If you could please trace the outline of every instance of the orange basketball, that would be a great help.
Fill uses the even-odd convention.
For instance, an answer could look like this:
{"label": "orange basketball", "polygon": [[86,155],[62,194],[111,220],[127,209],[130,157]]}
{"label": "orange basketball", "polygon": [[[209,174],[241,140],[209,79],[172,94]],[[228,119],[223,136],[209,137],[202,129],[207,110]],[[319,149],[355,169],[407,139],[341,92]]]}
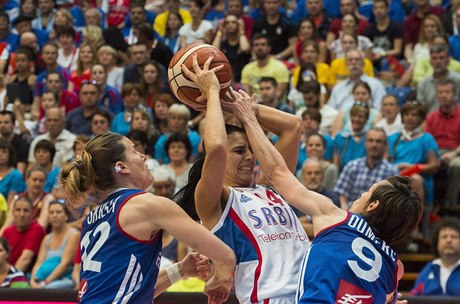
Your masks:
{"label": "orange basketball", "polygon": [[211,69],[223,64],[223,68],[216,72],[216,75],[220,83],[221,88],[220,95],[222,99],[231,84],[232,80],[232,74],[231,67],[227,58],[218,48],[208,44],[193,44],[178,51],[172,59],[169,65],[168,72],[168,81],[171,89],[175,96],[184,103],[192,107],[201,106],[204,101],[200,103],[196,101],[196,98],[202,95],[197,85],[184,74],[181,68],[181,64],[184,64],[189,70],[193,72],[193,59],[192,55],[196,53],[197,57],[198,65],[202,68],[207,59],[211,56],[214,56],[209,68]]}

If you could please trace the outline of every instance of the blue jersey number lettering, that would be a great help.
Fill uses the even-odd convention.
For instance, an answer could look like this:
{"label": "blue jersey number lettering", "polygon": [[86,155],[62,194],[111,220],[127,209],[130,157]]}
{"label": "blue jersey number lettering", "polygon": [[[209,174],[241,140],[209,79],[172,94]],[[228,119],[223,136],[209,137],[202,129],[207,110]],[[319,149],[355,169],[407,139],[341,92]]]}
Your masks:
{"label": "blue jersey number lettering", "polygon": [[[359,259],[370,267],[369,269],[364,269],[360,266],[358,262],[354,260],[348,260],[347,262],[350,267],[356,275],[360,278],[369,282],[375,282],[379,277],[380,271],[382,267],[382,257],[381,255],[370,242],[362,238],[358,237],[359,238],[354,239],[351,245],[353,251]],[[365,248],[372,253],[374,257],[370,258],[364,255],[363,250]]]}
{"label": "blue jersey number lettering", "polygon": [[[95,229],[87,232],[85,234],[81,240],[82,262],[83,271],[88,271],[101,272],[101,262],[92,259],[95,255],[100,249],[108,239],[110,232],[110,226],[108,222],[104,221],[98,225]],[[99,233],[100,235],[96,242],[89,252],[87,252],[88,247],[90,244],[90,237],[95,238]]]}

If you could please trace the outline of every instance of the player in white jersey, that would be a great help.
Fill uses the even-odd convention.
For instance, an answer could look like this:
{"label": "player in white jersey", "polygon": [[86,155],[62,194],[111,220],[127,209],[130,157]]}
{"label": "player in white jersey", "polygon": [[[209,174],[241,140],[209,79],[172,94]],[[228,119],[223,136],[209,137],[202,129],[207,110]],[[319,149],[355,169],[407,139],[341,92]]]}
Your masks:
{"label": "player in white jersey", "polygon": [[163,291],[183,274],[185,270],[178,267],[159,271],[159,265],[163,229],[182,242],[214,260],[215,271],[204,288],[209,297],[209,303],[219,304],[225,302],[229,295],[235,263],[235,258],[232,250],[204,228],[192,220],[173,202],[168,199],[148,193],[144,191],[153,181],[144,155],[136,151],[132,142],[124,136],[114,133],[105,133],[97,136],[86,144],[82,156],[62,169],[61,176],[62,191],[76,208],[88,192],[95,193],[104,198],[98,208],[90,212],[84,221],[81,244],[82,270],[81,275],[80,292],[82,303],[100,303],[104,302],[123,303],[152,303],[154,297]]}
{"label": "player in white jersey", "polygon": [[[211,230],[221,239],[234,250],[237,258],[237,268],[235,276],[235,292],[240,303],[293,303],[300,272],[300,266],[309,245],[309,241],[297,217],[289,206],[273,188],[254,184],[254,173],[255,159],[243,129],[233,126],[225,126],[223,114],[219,98],[220,87],[216,77],[208,72],[208,64],[201,69],[193,57],[194,73],[183,67],[184,72],[199,86],[203,94],[207,99],[204,135],[204,147],[207,154],[192,167],[189,177],[189,182],[179,193],[175,200],[194,218],[201,221],[204,226]],[[301,127],[294,116],[269,107],[259,105],[258,110],[258,119],[265,128],[278,136],[276,146],[288,164],[291,170],[295,170],[300,139]]]}
{"label": "player in white jersey", "polygon": [[300,281],[296,303],[394,303],[397,298],[396,292],[397,282],[402,276],[403,270],[395,252],[392,247],[403,242],[418,225],[422,212],[422,204],[417,194],[412,190],[409,177],[394,176],[373,185],[370,189],[354,202],[349,211],[343,210],[334,205],[329,198],[305,188],[288,169],[282,157],[265,137],[251,106],[256,100],[243,91],[236,92],[232,91],[233,102],[223,102],[224,106],[229,106],[245,128],[252,147],[266,177],[293,206],[312,217],[315,236],[302,267],[302,277]]}

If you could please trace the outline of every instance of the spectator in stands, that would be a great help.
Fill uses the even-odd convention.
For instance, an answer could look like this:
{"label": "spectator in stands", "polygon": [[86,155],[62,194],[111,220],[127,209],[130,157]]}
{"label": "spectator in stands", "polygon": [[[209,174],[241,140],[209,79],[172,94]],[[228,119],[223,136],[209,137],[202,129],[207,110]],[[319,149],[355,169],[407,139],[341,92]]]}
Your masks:
{"label": "spectator in stands", "polygon": [[460,27],[459,27],[457,22],[455,22],[459,19],[456,17],[456,10],[459,6],[460,2],[459,0],[451,0],[450,2],[449,0],[447,7],[446,7],[444,12],[441,16],[441,20],[445,31],[449,36],[451,35],[458,34]]}
{"label": "spectator in stands", "polygon": [[444,217],[438,224],[433,233],[432,240],[432,248],[438,258],[426,265],[419,274],[417,279],[411,292],[412,295],[425,296],[434,296],[439,295],[456,297],[460,297],[460,286],[458,283],[460,280],[460,222],[458,218],[450,217]]}
{"label": "spectator in stands", "polygon": [[98,49],[105,44],[104,36],[102,31],[99,25],[93,26],[95,25],[88,25],[83,29],[82,34],[82,41],[89,44],[96,50]]}
{"label": "spectator in stands", "polygon": [[[38,224],[46,230],[48,223],[48,204],[53,199],[51,195],[44,191],[44,187],[47,176],[47,172],[37,165],[33,167],[28,169],[26,173],[26,180],[27,190],[14,196],[14,200],[24,197],[28,198],[33,204],[32,216],[32,220],[37,221]],[[7,227],[14,223],[14,215],[12,211],[9,211],[6,218],[4,227]],[[56,174],[54,177],[57,178]]]}
{"label": "spectator in stands", "polygon": [[336,118],[338,111],[331,107],[327,104],[321,105],[321,97],[322,99],[321,89],[319,83],[315,80],[309,80],[301,84],[298,88],[299,93],[302,95],[302,99],[303,103],[301,107],[299,107],[296,113],[299,117],[300,116],[304,117],[303,114],[304,109],[308,109],[313,108],[319,110],[321,117],[318,121],[319,127],[318,131],[323,134],[329,134],[332,125]]}
{"label": "spectator in stands", "polygon": [[39,0],[38,3],[38,14],[37,18],[32,21],[32,26],[33,28],[43,30],[49,33],[53,29],[54,23],[55,12],[54,8],[55,4],[54,0]]}
{"label": "spectator in stands", "polygon": [[70,72],[74,72],[77,68],[77,59],[79,56],[79,49],[75,43],[76,33],[73,27],[69,26],[65,26],[58,29],[56,34],[59,45],[57,63],[61,66],[67,68]]}
{"label": "spectator in stands", "polygon": [[298,167],[296,170],[301,169],[299,168],[307,156],[306,141],[309,136],[315,134],[322,134],[325,142],[324,153],[321,157],[328,161],[332,161],[333,157],[334,149],[334,142],[332,137],[326,132],[322,132],[321,128],[322,120],[322,115],[318,108],[312,107],[303,110],[300,115],[302,119],[302,136],[300,145],[298,158],[299,157]]}
{"label": "spectator in stands", "polygon": [[403,46],[402,42],[403,34],[402,24],[399,23],[390,19],[389,10],[389,0],[374,0],[372,10],[375,20],[375,24],[371,24],[365,31],[364,35],[368,37],[373,43],[372,56],[374,66],[379,70],[381,70],[385,61],[387,56],[392,56],[399,59],[403,52]]}
{"label": "spectator in stands", "polygon": [[449,48],[445,45],[433,45],[430,50],[430,62],[433,68],[433,74],[427,77],[420,82],[417,88],[417,99],[423,103],[427,107],[428,112],[432,112],[436,110],[439,104],[436,95],[436,83],[445,79],[450,79],[455,83],[455,87],[460,87],[460,74],[448,70],[449,58]]}
{"label": "spectator in stands", "polygon": [[259,96],[258,103],[274,108],[281,110],[288,113],[294,114],[294,110],[288,105],[280,100],[277,95],[277,87],[278,85],[275,78],[271,77],[262,77],[259,81]]}
{"label": "spectator in stands", "polygon": [[382,101],[381,114],[381,118],[374,126],[378,128],[382,128],[385,132],[388,137],[394,134],[402,131],[403,127],[400,112],[400,107],[398,98],[395,96],[390,94],[383,97]]}
{"label": "spectator in stands", "polygon": [[334,139],[334,164],[341,169],[349,162],[355,159],[365,156],[365,133],[364,129],[370,113],[369,105],[360,102],[353,105],[350,111],[351,131],[343,131],[336,135]]}
{"label": "spectator in stands", "polygon": [[166,142],[170,134],[176,133],[180,133],[188,135],[188,138],[192,146],[191,153],[191,157],[196,157],[198,154],[198,147],[201,141],[201,137],[198,133],[194,131],[189,129],[187,124],[190,119],[191,114],[187,106],[180,104],[174,104],[170,106],[168,113],[168,132],[161,135],[155,145],[155,159],[159,161],[162,165],[170,162],[169,158],[166,152],[165,147]]}
{"label": "spectator in stands", "polygon": [[164,75],[163,71],[159,65],[156,61],[148,61],[145,65],[142,74],[142,78],[141,83],[143,90],[143,96],[145,96],[145,106],[148,108],[152,108],[154,102],[158,97],[161,94],[170,92],[169,88],[165,86],[164,81]]}
{"label": "spectator in stands", "polygon": [[305,46],[305,42],[308,41],[312,42],[318,50],[318,54],[315,61],[310,58],[309,62],[311,62],[317,65],[319,63],[323,63],[327,61],[327,46],[325,42],[320,38],[318,36],[317,30],[314,21],[311,19],[303,19],[300,24],[297,34],[297,40],[293,48],[293,54],[295,62],[298,64],[300,64],[307,61],[302,59],[302,55]]}
{"label": "spectator in stands", "polygon": [[249,41],[251,40],[253,31],[254,21],[250,16],[245,14],[244,11],[242,0],[229,0],[225,3],[227,3],[227,14],[233,14],[243,21],[244,25],[245,36],[246,36]]}
{"label": "spectator in stands", "polygon": [[81,106],[71,111],[67,116],[67,120],[66,129],[75,134],[79,135],[83,134],[87,135],[91,135],[91,119],[97,108],[101,107],[99,99],[100,89],[95,80],[88,80],[81,83],[79,91],[79,97],[81,104]]}
{"label": "spectator in stands", "polygon": [[262,34],[271,38],[271,44],[270,53],[274,55],[278,59],[289,59],[292,55],[292,49],[296,41],[296,34],[297,32],[296,27],[287,16],[283,14],[279,11],[282,4],[281,0],[262,0],[262,4],[265,14],[259,17],[254,23],[253,34]]}
{"label": "spectator in stands", "polygon": [[166,72],[169,66],[169,64],[174,54],[168,47],[161,39],[156,38],[153,30],[151,24],[145,23],[139,27],[138,32],[139,32],[138,37],[140,43],[146,44],[149,51],[148,58],[153,61],[160,63],[160,68],[163,74],[166,75]]}
{"label": "spectator in stands", "polygon": [[205,3],[199,0],[191,0],[190,2],[189,11],[192,19],[191,23],[186,23],[179,29],[180,41],[181,49],[191,44],[197,40],[202,39],[206,43],[211,43],[211,38],[213,27],[212,23],[207,20],[203,20],[204,8]]}
{"label": "spectator in stands", "polygon": [[99,93],[99,105],[104,107],[110,111],[111,113],[116,114],[123,110],[123,104],[121,95],[117,89],[107,84],[107,75],[106,70],[104,66],[100,64],[94,64],[90,70],[90,78],[96,82],[98,87]]}
{"label": "spectator in stands", "polygon": [[0,236],[0,288],[28,288],[29,286],[28,281],[23,272],[17,269],[9,263],[9,256],[10,258],[11,249],[6,239]]}
{"label": "spectator in stands", "polygon": [[[346,34],[351,35],[357,38],[357,49],[364,53],[366,58],[372,59],[372,49],[373,45],[367,36],[357,35],[357,29],[359,20],[354,14],[350,13],[351,14],[345,14],[342,18],[342,30],[341,35]],[[330,52],[331,59],[339,58],[344,57],[345,52],[342,47],[343,42],[340,36],[334,40],[328,44],[328,48]]]}
{"label": "spectator in stands", "polygon": [[55,43],[49,42],[42,48],[42,57],[45,64],[45,68],[37,77],[34,88],[34,100],[33,104],[32,113],[35,117],[39,117],[39,113],[40,97],[46,88],[45,83],[48,73],[53,72],[57,72],[61,74],[62,85],[63,89],[69,89],[70,72],[65,68],[62,67],[57,64],[58,51],[58,47]]}
{"label": "spectator in stands", "polygon": [[[321,135],[318,133],[312,133],[307,135],[306,134],[305,144],[301,143],[300,149],[304,149],[304,151],[299,151],[299,158],[301,157],[300,154],[304,154],[306,151],[305,157],[300,164],[302,169],[305,158],[306,159],[315,159],[319,161],[324,175],[323,178],[323,186],[328,190],[332,190],[337,182],[338,175],[338,171],[337,166],[329,161],[332,157],[333,151],[333,142],[331,138],[326,135]],[[301,172],[296,173],[300,181]]]}
{"label": "spectator in stands", "polygon": [[9,261],[16,269],[25,273],[30,272],[38,253],[41,241],[45,235],[45,231],[37,222],[32,220],[33,203],[28,197],[20,197],[12,203],[12,207],[14,219],[13,225],[2,228],[2,235],[8,242],[10,244],[11,250]]}
{"label": "spectator in stands", "polygon": [[351,161],[343,168],[336,186],[333,190],[340,195],[341,208],[348,210],[352,203],[360,197],[363,189],[367,189],[374,184],[391,176],[400,174],[398,168],[383,158],[387,150],[387,137],[383,129],[374,128],[366,132],[365,145],[365,156]]}
{"label": "spectator in stands", "polygon": [[152,188],[154,194],[172,199],[176,191],[176,178],[174,172],[165,167],[161,166],[152,173],[153,179]]}
{"label": "spectator in stands", "polygon": [[432,134],[436,141],[440,149],[442,163],[448,168],[447,188],[445,190],[445,196],[444,207],[449,208],[454,208],[459,203],[460,183],[460,107],[458,104],[458,99],[456,83],[449,79],[437,81],[436,88],[436,94],[439,105],[437,110],[428,115],[425,126],[426,132]]}
{"label": "spectator in stands", "polygon": [[168,122],[168,117],[169,107],[174,104],[174,99],[168,94],[163,93],[155,100],[152,106],[153,122],[154,127],[158,131],[160,135],[167,133],[169,131]]}
{"label": "spectator in stands", "polygon": [[297,2],[297,9],[299,10],[296,15],[295,11],[292,17],[292,21],[296,24],[300,24],[302,19],[307,18],[313,21],[318,33],[318,37],[322,40],[325,41],[329,31],[329,27],[332,21],[332,17],[326,12],[324,8],[324,4],[323,0],[311,0],[307,1],[304,1],[304,9],[301,13],[302,8],[300,3],[301,1]]}
{"label": "spectator in stands", "polygon": [[[438,6],[432,6],[429,0],[417,0],[416,3],[415,10],[410,15],[406,17],[403,27],[403,42],[406,49],[412,49],[416,44],[419,40],[419,34],[422,28],[421,24],[423,19],[429,14],[433,14],[440,17],[442,13],[442,8]],[[405,55],[407,60],[413,57]]]}
{"label": "spectator in stands", "polygon": [[170,12],[167,19],[167,23],[165,33],[162,37],[164,44],[167,45],[174,55],[180,48],[180,40],[179,31],[180,27],[182,27],[184,23],[183,24],[182,16],[178,13],[174,12]]}
{"label": "spectator in stands", "polygon": [[[56,152],[56,148],[50,141],[46,140],[41,140],[35,145],[35,149],[34,154],[36,160],[35,167],[37,167],[44,171],[46,177],[46,181],[44,183],[42,191],[46,193],[51,193],[53,189],[56,184],[60,171],[59,167],[53,165],[53,160],[55,156]],[[30,172],[27,174],[30,175]]]}
{"label": "spectator in stands", "polygon": [[[419,84],[423,79],[433,74],[433,68],[431,64],[431,59],[429,55],[427,57],[419,60],[415,63],[413,71],[412,81],[412,85],[415,86]],[[444,45],[450,48],[449,41],[448,37],[444,34],[439,33],[433,36],[432,42],[432,46],[437,45]],[[450,57],[449,59],[448,70],[453,72],[460,73],[460,62]]]}
{"label": "spectator in stands", "polygon": [[14,166],[24,175],[27,164],[27,160],[29,148],[30,144],[21,136],[15,133],[14,134],[15,122],[15,117],[14,113],[9,111],[4,110],[0,112],[0,132],[1,138],[11,143],[15,151],[17,158],[17,162]]}
{"label": "spectator in stands", "polygon": [[[455,34],[451,34],[449,38],[449,44],[451,48],[451,52],[453,57],[458,61],[460,61],[460,33],[457,29],[457,31]],[[454,10],[455,20],[455,25],[458,30],[460,27],[460,5]]]}
{"label": "spectator in stands", "polygon": [[401,111],[402,120],[404,127],[401,133],[394,134],[388,138],[388,150],[389,160],[398,166],[400,173],[407,174],[403,171],[413,168],[414,165],[418,165],[418,173],[410,175],[413,189],[417,192],[421,200],[425,203],[424,218],[422,229],[424,235],[428,235],[428,215],[431,211],[434,200],[434,186],[433,175],[437,170],[439,166],[439,149],[437,144],[432,135],[422,130],[422,125],[426,116],[426,111],[424,106],[418,101],[407,101]]}
{"label": "spectator in stands", "polygon": [[15,194],[23,192],[25,189],[25,184],[23,178],[23,176],[17,168],[15,168],[16,160],[16,153],[14,148],[10,142],[5,139],[1,139],[0,142],[0,193],[6,198],[8,202],[11,202]]}
{"label": "spectator in stands", "polygon": [[364,60],[363,54],[358,50],[354,49],[347,52],[345,58],[346,63],[349,73],[349,77],[342,82],[335,85],[332,90],[328,104],[335,109],[340,110],[352,105],[354,100],[352,93],[353,86],[360,80],[366,82],[371,89],[372,95],[372,102],[369,106],[376,109],[380,109],[381,105],[381,100],[386,93],[385,88],[380,81],[363,74]]}
{"label": "spectator in stands", "polygon": [[136,130],[132,130],[125,136],[133,142],[135,150],[141,153],[146,156],[146,160],[145,162],[152,176],[155,171],[160,165],[158,161],[152,158],[147,152],[148,145],[149,143],[149,139],[146,132],[145,132],[138,129]]}
{"label": "spectator in stands", "polygon": [[322,194],[331,199],[335,205],[340,207],[340,202],[338,194],[332,191],[327,189],[324,185],[325,184],[324,180],[325,172],[320,160],[314,158],[310,158],[305,160],[302,166],[301,175],[300,180],[305,187],[312,191]]}
{"label": "spectator in stands", "polygon": [[146,133],[147,137],[147,145],[145,150],[148,155],[154,156],[154,146],[156,142],[159,137],[159,133],[158,132],[153,125],[150,113],[142,109],[137,109],[133,111],[130,127],[131,131],[136,130],[142,131]]}
{"label": "spectator in stands", "polygon": [[4,10],[0,11],[0,55],[5,49],[9,52],[14,52],[16,49],[18,45],[19,40],[19,36],[15,34],[10,31],[10,19],[8,15]]}
{"label": "spectator in stands", "polygon": [[58,108],[51,108],[46,111],[45,116],[46,117],[45,124],[47,131],[46,133],[38,136],[32,141],[29,151],[29,163],[36,163],[35,156],[34,157],[35,146],[40,140],[45,139],[53,143],[56,149],[56,154],[53,161],[53,165],[60,167],[67,161],[71,159],[73,156],[72,146],[76,136],[72,133],[64,128],[66,123],[66,119],[63,111]]}
{"label": "spectator in stands", "polygon": [[[35,34],[31,32],[25,32],[20,36],[18,48],[25,48],[29,50],[32,58],[33,65],[28,66],[32,74],[38,75],[43,69],[45,64],[44,63],[40,51],[37,38]],[[8,66],[7,73],[10,78],[16,73],[15,53],[9,53],[9,57],[3,57],[3,55],[0,55],[0,70],[3,71],[8,59]]]}
{"label": "spectator in stands", "polygon": [[258,93],[259,91],[258,83],[261,77],[270,76],[277,80],[278,86],[277,94],[279,98],[283,97],[287,89],[289,78],[289,72],[285,65],[280,61],[270,55],[271,45],[270,39],[268,36],[261,34],[254,34],[252,38],[252,49],[256,59],[243,67],[241,78],[241,82],[248,94]]}
{"label": "spectator in stands", "polygon": [[105,45],[99,48],[97,53],[98,63],[104,66],[106,70],[107,74],[107,78],[106,83],[110,86],[115,87],[120,93],[123,83],[123,68],[117,66],[117,51],[109,45]]}
{"label": "spectator in stands", "polygon": [[19,15],[21,15],[34,18],[36,17],[36,11],[38,3],[34,0],[21,0],[20,2]]}
{"label": "spectator in stands", "polygon": [[[81,106],[81,103],[77,95],[72,91],[63,88],[62,83],[62,79],[60,74],[56,72],[51,72],[47,74],[46,83],[46,91],[52,92],[56,96],[59,106],[64,107],[66,114],[75,109]],[[41,108],[40,117],[43,117],[45,108]]]}
{"label": "spectator in stands", "polygon": [[[357,7],[357,3],[353,0],[340,0],[340,16],[344,16],[347,14],[353,14],[358,20],[358,26],[357,30],[358,30],[357,34],[362,35],[365,31],[368,26],[368,23],[364,17],[359,14]],[[342,22],[341,18],[335,18],[332,22],[329,28],[329,31],[327,35],[326,42],[328,45],[333,41],[338,38],[342,29]]]}
{"label": "spectator in stands", "polygon": [[128,82],[134,83],[138,83],[141,81],[141,77],[144,65],[145,65],[149,57],[148,49],[146,44],[138,43],[130,47],[131,59],[132,64],[125,67],[123,75],[123,84],[130,83]]}
{"label": "spectator in stands", "polygon": [[[251,48],[250,43],[245,33],[245,24],[243,20],[236,15],[228,13],[224,18],[223,22],[219,23],[219,26],[212,44],[223,52],[227,57],[231,65],[234,83],[239,83],[241,80],[241,72],[244,66],[250,62],[251,56]],[[234,3],[240,0],[233,0]]]}
{"label": "spectator in stands", "polygon": [[100,134],[110,132],[111,125],[111,121],[112,119],[110,113],[104,109],[100,108],[99,108],[93,113],[91,121],[91,126],[92,136],[96,136]]}
{"label": "spectator in stands", "polygon": [[40,48],[42,48],[49,38],[48,39],[48,34],[46,31],[39,29],[34,29],[32,26],[32,18],[19,15],[13,22],[13,26],[19,36],[26,32],[32,32],[36,35],[38,43]]}
{"label": "spectator in stands", "polygon": [[49,203],[49,221],[51,228],[51,232],[42,240],[35,265],[32,270],[30,283],[32,288],[59,289],[70,289],[74,286],[71,277],[73,262],[79,242],[80,233],[75,229],[70,226],[67,222],[69,220],[70,214],[65,204],[65,200],[59,199]]}
{"label": "spectator in stands", "polygon": [[129,15],[130,19],[130,23],[128,26],[126,23],[122,30],[122,33],[125,40],[130,46],[138,42],[137,34],[140,26],[146,22],[147,20],[146,12],[142,3],[135,1],[131,2]]}
{"label": "spectator in stands", "polygon": [[180,189],[187,184],[189,172],[193,164],[190,162],[192,150],[192,146],[188,137],[188,136],[182,133],[172,133],[168,138],[165,144],[165,151],[167,154],[170,161],[168,164],[161,165],[166,167],[174,172],[175,176],[176,184],[177,189]]}
{"label": "spectator in stands", "polygon": [[[331,88],[337,83],[347,79],[350,75],[347,65],[345,56],[343,57],[334,59],[331,63],[330,70],[331,70],[330,85],[329,87]],[[351,50],[357,49],[358,45],[357,37],[356,36],[345,33],[341,35],[341,46],[344,54]],[[372,62],[368,58],[364,58],[364,62],[363,73],[370,77],[374,77],[374,68]]]}
{"label": "spectator in stands", "polygon": [[130,130],[130,124],[132,119],[133,111],[140,108],[146,109],[143,103],[143,93],[142,86],[137,83],[126,83],[123,87],[121,95],[122,95],[124,107],[124,111],[118,113],[114,118],[112,122],[111,130],[114,132],[126,135]]}
{"label": "spectator in stands", "polygon": [[[368,105],[372,104],[372,93],[370,87],[366,82],[362,81],[357,81],[354,85],[352,89],[352,93],[354,100],[355,104],[360,102]],[[332,136],[335,137],[335,135],[342,131],[348,131],[351,129],[350,120],[350,113],[351,107],[346,107],[340,110],[332,127],[331,132]],[[370,108],[370,113],[364,129],[365,132],[375,125],[376,121],[379,120],[381,115],[378,109]]]}
{"label": "spectator in stands", "polygon": [[77,67],[75,71],[71,73],[71,80],[69,84],[69,91],[79,92],[81,85],[84,80],[90,80],[90,72],[91,68],[96,62],[96,50],[90,43],[84,42],[80,45],[80,50],[77,59]]}
{"label": "spectator in stands", "polygon": [[165,11],[157,16],[154,23],[154,29],[160,36],[164,36],[166,31],[168,17],[170,13],[177,13],[181,15],[184,24],[191,23],[192,18],[188,10],[181,8],[180,0],[167,0],[165,3]]}

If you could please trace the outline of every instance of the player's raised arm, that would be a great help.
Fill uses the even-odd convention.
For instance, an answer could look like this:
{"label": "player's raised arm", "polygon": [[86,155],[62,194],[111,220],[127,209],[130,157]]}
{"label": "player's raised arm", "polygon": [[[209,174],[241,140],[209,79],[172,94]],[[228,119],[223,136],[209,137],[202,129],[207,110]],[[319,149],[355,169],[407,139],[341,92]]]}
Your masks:
{"label": "player's raised arm", "polygon": [[252,148],[262,168],[264,175],[267,180],[284,198],[288,202],[303,212],[314,217],[320,217],[323,215],[334,215],[343,216],[343,211],[337,208],[329,199],[324,196],[309,190],[302,185],[294,176],[290,171],[279,152],[274,148],[265,135],[256,118],[251,106],[253,99],[245,91],[232,91],[233,102],[225,104],[231,107],[234,113],[244,126]]}

